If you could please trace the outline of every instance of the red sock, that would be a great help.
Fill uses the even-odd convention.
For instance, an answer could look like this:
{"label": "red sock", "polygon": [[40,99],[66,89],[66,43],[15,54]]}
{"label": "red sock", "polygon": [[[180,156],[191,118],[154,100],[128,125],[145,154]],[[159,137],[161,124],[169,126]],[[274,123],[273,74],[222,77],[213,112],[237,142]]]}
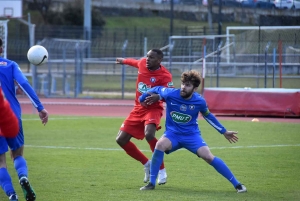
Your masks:
{"label": "red sock", "polygon": [[[155,148],[155,147],[158,140],[156,138],[152,139],[154,140],[148,141],[148,145],[149,144],[152,151],[153,153]],[[164,166],[164,163],[163,161],[160,167],[160,171],[161,170],[165,168]]]}
{"label": "red sock", "polygon": [[135,144],[130,141],[128,143],[123,146],[122,147],[128,155],[137,160],[138,161],[140,161],[143,165],[147,163],[148,159],[136,146]]}
{"label": "red sock", "polygon": [[9,103],[5,100],[2,93],[2,89],[0,88],[0,130],[0,135],[11,138],[16,137],[19,131],[19,129],[18,120],[10,107]]}

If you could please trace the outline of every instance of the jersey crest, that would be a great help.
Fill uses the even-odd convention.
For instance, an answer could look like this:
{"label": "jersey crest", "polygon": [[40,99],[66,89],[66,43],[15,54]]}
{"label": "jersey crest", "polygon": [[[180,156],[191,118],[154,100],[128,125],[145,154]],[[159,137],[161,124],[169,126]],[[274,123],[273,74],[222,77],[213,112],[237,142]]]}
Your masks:
{"label": "jersey crest", "polygon": [[180,106],[180,110],[182,111],[186,111],[187,110],[187,106],[183,104]]}
{"label": "jersey crest", "polygon": [[155,77],[151,77],[150,80],[151,83],[155,83],[156,82],[156,78]]}

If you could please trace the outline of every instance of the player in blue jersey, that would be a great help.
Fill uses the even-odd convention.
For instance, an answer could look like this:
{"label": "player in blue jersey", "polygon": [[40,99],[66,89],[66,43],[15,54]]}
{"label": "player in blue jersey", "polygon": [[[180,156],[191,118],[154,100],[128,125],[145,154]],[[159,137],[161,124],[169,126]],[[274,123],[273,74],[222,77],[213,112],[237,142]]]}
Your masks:
{"label": "player in blue jersey", "polygon": [[200,157],[212,166],[234,186],[238,193],[247,192],[246,187],[238,181],[224,162],[219,158],[214,156],[211,152],[205,141],[203,140],[197,121],[199,113],[200,112],[205,120],[227,139],[230,143],[234,143],[238,141],[237,132],[226,130],[216,118],[208,109],[205,99],[199,94],[196,91],[201,82],[200,74],[196,71],[192,70],[191,71],[185,72],[181,75],[181,88],[179,89],[161,87],[161,86],[152,88],[146,93],[140,96],[139,101],[145,106],[153,104],[156,100],[163,99],[166,103],[166,121],[165,125],[166,129],[163,136],[158,141],[152,156],[150,168],[150,182],[145,186],[140,188],[140,190],[153,190],[155,187],[155,183],[160,165],[164,157],[164,153],[169,154],[181,148],[184,148]]}
{"label": "player in blue jersey", "polygon": [[[0,57],[0,84],[6,99],[9,103],[11,108],[18,119],[19,123],[19,132],[17,136],[13,138],[7,138],[3,136],[0,136],[0,184],[2,188],[8,197],[10,201],[17,201],[18,199],[15,191],[13,186],[11,177],[8,172],[6,162],[6,158],[5,153],[8,152],[8,146],[11,151],[11,155],[14,165],[14,167],[17,173],[19,178],[19,182],[23,190],[26,201],[34,201],[36,198],[35,192],[30,184],[28,179],[28,175],[27,162],[23,156],[24,146],[24,138],[22,126],[21,113],[21,108],[16,96],[15,85],[16,81],[20,87],[23,91],[30,99],[34,107],[38,110],[40,119],[45,126],[48,121],[48,113],[41,103],[35,92],[29,83],[27,79],[23,74],[16,62]],[[2,41],[0,37],[0,55],[3,50],[2,45]]]}

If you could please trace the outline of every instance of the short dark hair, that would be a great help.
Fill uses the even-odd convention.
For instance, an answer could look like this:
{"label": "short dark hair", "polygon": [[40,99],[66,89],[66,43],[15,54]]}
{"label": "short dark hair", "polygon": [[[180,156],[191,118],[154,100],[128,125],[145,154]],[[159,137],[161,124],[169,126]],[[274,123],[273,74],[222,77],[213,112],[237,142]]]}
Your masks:
{"label": "short dark hair", "polygon": [[164,56],[162,51],[159,49],[151,49],[151,51],[156,52],[159,58],[162,59],[163,59]]}
{"label": "short dark hair", "polygon": [[190,82],[193,86],[195,89],[195,87],[199,87],[199,86],[201,83],[201,75],[198,71],[194,70],[189,70],[191,71],[184,72],[182,73],[181,78],[181,82],[184,83]]}

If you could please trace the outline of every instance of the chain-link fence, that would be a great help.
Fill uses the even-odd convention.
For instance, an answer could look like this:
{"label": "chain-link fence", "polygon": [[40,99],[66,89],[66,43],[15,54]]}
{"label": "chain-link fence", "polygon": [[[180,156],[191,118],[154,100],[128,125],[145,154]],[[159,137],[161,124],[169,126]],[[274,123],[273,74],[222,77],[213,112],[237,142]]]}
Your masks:
{"label": "chain-link fence", "polygon": [[[208,36],[204,37],[205,27],[198,28],[199,34],[194,33],[196,29],[189,27],[174,30],[174,35],[178,36],[178,39],[170,39],[168,29],[155,30],[151,29],[109,29],[93,28],[92,33],[92,41],[83,40],[83,27],[37,26],[35,30],[36,43],[43,45],[49,50],[49,61],[47,65],[37,67],[36,78],[36,90],[41,94],[48,96],[75,97],[99,97],[124,98],[124,94],[135,92],[135,81],[137,74],[137,69],[126,66],[115,65],[115,57],[130,57],[139,58],[144,56],[149,49],[167,47],[163,50],[165,55],[163,63],[173,74],[175,87],[180,87],[179,77],[184,70],[195,69],[202,71],[205,61],[206,71],[206,87],[250,87],[254,88],[267,87],[300,88],[300,71],[299,52],[300,40],[299,29],[288,35],[273,31],[274,37],[262,31],[253,33],[247,32],[234,33],[229,37]],[[23,70],[30,74],[30,70],[26,55],[29,48],[28,37],[28,27],[21,24],[16,27],[21,30],[9,31],[8,46],[8,58],[17,61]],[[75,44],[79,45],[77,49]]]}

